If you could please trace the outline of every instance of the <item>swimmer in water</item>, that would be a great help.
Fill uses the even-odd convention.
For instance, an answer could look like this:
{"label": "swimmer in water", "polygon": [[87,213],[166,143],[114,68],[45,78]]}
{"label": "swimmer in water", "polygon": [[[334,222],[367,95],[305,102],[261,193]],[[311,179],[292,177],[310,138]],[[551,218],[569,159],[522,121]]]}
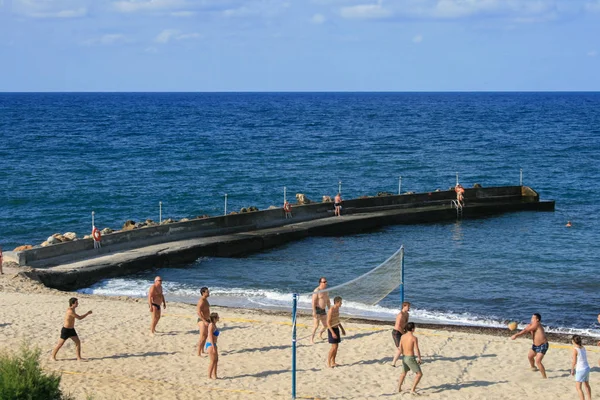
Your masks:
{"label": "swimmer in water", "polygon": [[567,221],[566,227],[571,227],[572,225],[571,221]]}

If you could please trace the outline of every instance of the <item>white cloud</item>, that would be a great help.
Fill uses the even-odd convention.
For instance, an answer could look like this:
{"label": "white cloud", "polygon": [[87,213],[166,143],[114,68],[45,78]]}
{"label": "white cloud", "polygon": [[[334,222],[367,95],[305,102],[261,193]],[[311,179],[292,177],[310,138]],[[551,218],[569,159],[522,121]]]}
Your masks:
{"label": "white cloud", "polygon": [[173,40],[185,40],[198,39],[203,36],[198,33],[183,33],[179,30],[173,29],[165,29],[157,35],[154,41],[161,44],[165,44]]}
{"label": "white cloud", "polygon": [[316,14],[312,16],[311,21],[314,24],[323,24],[326,20],[325,16],[321,14]]}
{"label": "white cloud", "polygon": [[158,49],[156,47],[152,46],[145,48],[144,51],[144,52],[152,54],[154,54],[158,53]]}
{"label": "white cloud", "polygon": [[111,34],[106,34],[98,38],[88,40],[83,43],[88,46],[103,45],[110,45],[127,42],[125,35],[118,33]]}
{"label": "white cloud", "polygon": [[157,43],[167,43],[173,38],[182,33],[178,30],[170,29],[166,29],[161,32],[156,36],[155,41]]}
{"label": "white cloud", "polygon": [[198,33],[189,33],[185,34],[182,34],[174,38],[177,40],[184,40],[197,39],[202,38],[202,35]]}
{"label": "white cloud", "polygon": [[423,36],[421,34],[417,34],[419,35],[415,35],[412,39],[412,42],[416,44],[418,44],[422,42],[423,40]]}
{"label": "white cloud", "polygon": [[119,12],[126,13],[132,13],[146,11],[156,11],[175,10],[185,8],[186,4],[185,0],[124,0],[122,1],[117,1],[112,3],[114,9]]}
{"label": "white cloud", "polygon": [[502,19],[512,22],[542,22],[556,19],[562,15],[573,15],[581,12],[584,6],[591,10],[596,9],[600,12],[600,0],[380,0],[368,2],[368,0],[311,0],[315,3],[324,6],[338,7],[341,17],[349,19],[376,19],[423,20],[463,20],[471,18],[491,18]]}
{"label": "white cloud", "polygon": [[352,6],[342,7],[340,11],[340,15],[344,18],[351,19],[379,19],[389,17],[393,14],[389,9],[384,8],[381,1],[376,4],[364,4]]}
{"label": "white cloud", "polygon": [[592,1],[586,2],[586,3],[584,7],[587,11],[596,12],[600,12],[600,0],[594,0],[596,1]]}
{"label": "white cloud", "polygon": [[86,1],[70,0],[14,0],[12,6],[15,13],[32,18],[79,18],[87,15],[87,9],[85,6]]}
{"label": "white cloud", "polygon": [[178,11],[176,12],[171,12],[170,15],[174,17],[191,17],[197,14],[195,13],[197,12],[189,11]]}
{"label": "white cloud", "polygon": [[587,56],[592,57],[594,57],[598,56],[598,52],[595,50],[591,50],[587,52]]}

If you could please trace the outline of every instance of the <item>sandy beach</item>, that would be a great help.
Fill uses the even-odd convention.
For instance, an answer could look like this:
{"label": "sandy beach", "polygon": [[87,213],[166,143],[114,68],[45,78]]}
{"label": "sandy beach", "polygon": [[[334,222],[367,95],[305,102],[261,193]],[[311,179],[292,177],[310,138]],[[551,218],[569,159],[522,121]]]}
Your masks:
{"label": "sandy beach", "polygon": [[[213,307],[221,316],[219,343],[219,380],[207,379],[208,358],[195,356],[198,335],[194,305],[169,303],[158,326],[159,333],[154,338],[148,335],[150,317],[145,299],[111,298],[55,291],[15,275],[8,269],[0,279],[0,303],[3,307],[0,321],[1,351],[15,351],[25,341],[43,350],[43,369],[62,373],[62,389],[81,400],[90,395],[95,399],[191,399],[195,398],[260,399],[291,398],[291,325],[289,316],[254,311]],[[569,376],[571,345],[553,342],[544,360],[549,379],[544,382],[538,372],[530,371],[526,356],[530,343],[528,339],[509,340],[510,332],[503,336],[435,329],[421,329],[417,326],[416,334],[419,338],[423,359],[423,377],[419,390],[421,396],[433,399],[502,399],[518,397],[533,399],[577,399],[573,378]],[[326,368],[325,361],[329,345],[324,341],[311,345],[308,337],[312,327],[311,317],[299,317],[297,395],[301,398],[329,399],[412,398],[409,393],[397,394],[397,382],[401,369],[390,366],[394,350],[390,326],[342,320],[348,333],[340,345],[337,361],[342,365],[334,369]],[[80,299],[79,314],[93,309],[93,314],[76,324],[86,362],[76,362],[73,343],[69,341],[58,354],[58,362],[49,361],[50,353],[58,338],[68,300],[73,295]],[[599,382],[598,347],[587,345],[592,368],[590,383],[594,392]],[[414,378],[409,372],[408,385]]]}

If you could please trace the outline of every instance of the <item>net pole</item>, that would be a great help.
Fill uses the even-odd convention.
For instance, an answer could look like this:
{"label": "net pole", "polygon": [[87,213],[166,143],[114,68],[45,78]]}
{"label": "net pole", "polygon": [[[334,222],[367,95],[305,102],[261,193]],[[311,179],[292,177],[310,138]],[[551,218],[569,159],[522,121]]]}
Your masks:
{"label": "net pole", "polygon": [[401,249],[401,281],[400,292],[401,308],[404,301],[404,254],[404,247],[402,244]]}
{"label": "net pole", "polygon": [[296,399],[296,318],[297,310],[298,294],[294,293],[293,296],[292,321],[292,399]]}

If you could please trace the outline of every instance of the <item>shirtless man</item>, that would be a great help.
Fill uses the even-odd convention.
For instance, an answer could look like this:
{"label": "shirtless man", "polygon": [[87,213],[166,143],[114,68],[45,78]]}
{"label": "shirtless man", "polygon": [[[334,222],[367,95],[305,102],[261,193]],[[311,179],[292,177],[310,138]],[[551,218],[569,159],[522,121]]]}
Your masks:
{"label": "shirtless man", "polygon": [[[600,325],[600,314],[598,314],[598,322]],[[600,360],[598,360],[598,364],[600,367]],[[600,340],[598,343],[598,346],[600,346]]]}
{"label": "shirtless man", "polygon": [[206,287],[202,287],[200,291],[201,293],[201,297],[197,304],[197,316],[198,314],[197,324],[199,328],[199,338],[198,351],[197,355],[200,356],[203,354],[208,335],[208,329],[210,322],[210,305],[208,301],[209,294],[209,289]]}
{"label": "shirtless man", "polygon": [[[522,335],[528,333],[532,333],[533,343],[532,347],[528,353],[528,358],[532,371],[536,371],[539,369],[544,379],[547,379],[545,369],[542,363],[542,360],[548,349],[549,345],[543,326],[541,324],[541,316],[538,312],[532,315],[531,322],[520,332],[512,336],[511,339],[513,340]],[[534,358],[537,364],[537,369],[534,363]]]}
{"label": "shirtless man", "polygon": [[406,332],[405,329],[406,325],[408,322],[410,307],[410,302],[403,302],[401,312],[397,315],[395,324],[394,328],[392,332],[392,336],[397,350],[395,355],[393,359],[392,366],[396,368],[396,362],[402,353],[399,343],[400,345],[401,336]]}
{"label": "shirtless man", "polygon": [[326,289],[327,285],[327,279],[324,277],[320,277],[319,286],[314,289],[314,293],[312,297],[312,306],[314,323],[314,327],[311,338],[311,343],[314,344],[314,338],[320,322],[323,326],[323,328],[319,334],[319,338],[323,340],[322,335],[327,329],[327,313],[326,308],[330,308],[331,304],[328,292],[320,292]]}
{"label": "shirtless man", "polygon": [[340,192],[339,194],[338,192],[334,199],[334,204],[335,210],[334,215],[339,216],[341,216],[341,208],[342,200]]}
{"label": "shirtless man", "polygon": [[347,335],[339,319],[339,310],[342,304],[342,299],[339,295],[334,298],[334,303],[333,307],[330,307],[327,317],[328,340],[331,345],[331,348],[328,354],[327,366],[331,368],[338,366],[335,360],[337,353],[339,344],[341,341],[340,329],[342,335]]}
{"label": "shirtless man", "polygon": [[417,337],[413,335],[415,328],[415,323],[410,322],[405,325],[405,332],[402,336],[400,342],[400,349],[403,356],[402,361],[403,372],[400,374],[398,391],[401,392],[403,382],[408,371],[412,371],[416,374],[411,391],[411,393],[416,394],[416,388],[423,375],[420,367],[421,361],[422,363]]}
{"label": "shirtless man", "polygon": [[69,298],[69,307],[66,312],[63,327],[61,330],[60,338],[56,346],[53,350],[51,358],[53,361],[57,361],[56,358],[57,353],[64,344],[66,340],[70,338],[74,341],[76,348],[76,356],[78,361],[82,361],[81,354],[81,344],[77,334],[74,328],[75,324],[75,319],[81,320],[93,313],[89,311],[85,314],[80,316],[74,311],[78,306],[78,298]]}
{"label": "shirtless man", "polygon": [[149,310],[152,314],[152,318],[151,322],[150,331],[152,336],[156,333],[155,330],[161,316],[161,303],[166,310],[166,302],[163,294],[162,285],[162,278],[158,275],[154,280],[154,284],[150,286],[148,294],[148,298]]}
{"label": "shirtless man", "polygon": [[457,203],[460,205],[458,206],[463,206],[464,204],[464,189],[461,184],[457,184],[455,187],[455,191],[457,195]]}

